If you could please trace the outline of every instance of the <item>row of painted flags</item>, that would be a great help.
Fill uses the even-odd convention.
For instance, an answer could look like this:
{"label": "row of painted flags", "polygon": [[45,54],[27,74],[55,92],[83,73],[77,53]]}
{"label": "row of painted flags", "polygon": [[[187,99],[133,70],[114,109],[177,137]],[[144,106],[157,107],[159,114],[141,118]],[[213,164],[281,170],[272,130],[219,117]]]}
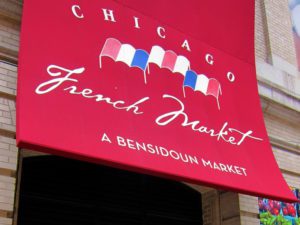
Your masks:
{"label": "row of painted flags", "polygon": [[147,84],[146,69],[150,74],[149,68],[149,64],[153,63],[162,68],[168,69],[173,73],[179,73],[184,76],[183,89],[184,97],[185,95],[184,87],[190,87],[195,91],[199,91],[206,95],[211,95],[215,97],[217,101],[218,107],[220,109],[219,101],[218,99],[221,92],[221,86],[218,80],[211,78],[206,77],[204,74],[198,74],[190,68],[190,64],[189,60],[185,57],[180,55],[179,56],[174,52],[170,50],[165,51],[164,49],[156,45],[152,47],[150,53],[144,50],[140,49],[135,49],[132,45],[128,44],[123,44],[115,38],[108,38],[105,42],[99,57],[100,68],[102,68],[102,57],[106,56],[111,58],[115,61],[119,61],[124,63],[131,67],[137,67],[141,69],[144,73],[144,80]]}

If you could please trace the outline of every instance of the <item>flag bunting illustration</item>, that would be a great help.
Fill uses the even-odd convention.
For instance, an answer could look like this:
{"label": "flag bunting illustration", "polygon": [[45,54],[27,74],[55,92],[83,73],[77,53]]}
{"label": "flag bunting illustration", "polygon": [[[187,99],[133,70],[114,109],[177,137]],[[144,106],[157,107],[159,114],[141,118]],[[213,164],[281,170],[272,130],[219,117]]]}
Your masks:
{"label": "flag bunting illustration", "polygon": [[116,62],[120,61],[126,64],[130,67],[138,67],[143,71],[144,75],[144,80],[147,84],[146,69],[150,74],[149,64],[151,63],[155,64],[161,68],[169,69],[173,73],[178,73],[184,76],[183,89],[184,97],[185,95],[184,87],[190,87],[195,91],[199,91],[205,95],[211,95],[216,98],[218,107],[220,109],[219,99],[219,95],[222,94],[221,90],[221,86],[218,80],[214,78],[209,78],[203,74],[198,74],[190,68],[190,61],[185,57],[181,55],[178,55],[174,52],[170,50],[165,50],[161,47],[156,45],[152,47],[150,53],[142,49],[135,49],[132,45],[128,44],[123,44],[118,40],[114,38],[108,38],[105,42],[99,57],[100,68],[102,68],[102,57],[106,56],[111,58]]}

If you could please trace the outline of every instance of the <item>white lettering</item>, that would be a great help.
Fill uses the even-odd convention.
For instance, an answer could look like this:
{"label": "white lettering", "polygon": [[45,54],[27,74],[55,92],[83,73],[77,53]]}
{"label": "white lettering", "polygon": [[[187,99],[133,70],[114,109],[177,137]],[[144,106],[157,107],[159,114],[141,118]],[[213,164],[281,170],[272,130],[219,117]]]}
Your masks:
{"label": "white lettering", "polygon": [[232,72],[228,72],[227,75],[227,77],[230,82],[234,82],[235,80],[235,76]]}
{"label": "white lettering", "polygon": [[84,18],[84,16],[82,12],[81,13],[77,12],[82,10],[81,9],[79,5],[73,5],[71,9],[74,16],[80,19]]}
{"label": "white lettering", "polygon": [[169,154],[168,150],[162,147],[159,147],[161,155],[164,156],[168,156]]}
{"label": "white lettering", "polygon": [[228,172],[225,165],[221,163],[219,163],[219,164],[221,171],[223,171]]}
{"label": "white lettering", "polygon": [[135,17],[134,16],[135,28],[136,28],[140,29],[139,24],[138,22],[139,18]]}
{"label": "white lettering", "polygon": [[254,133],[253,132],[252,130],[247,131],[249,132],[244,133],[238,130],[233,128],[231,128],[227,129],[231,132],[236,132],[242,135],[242,137],[238,143],[236,144],[239,145],[243,142],[246,137],[247,137],[257,140],[262,141],[263,139],[252,136],[250,134]]}
{"label": "white lettering", "polygon": [[192,164],[193,163],[194,163],[198,165],[199,164],[198,161],[197,157],[194,156],[194,157],[189,156],[189,158]]}
{"label": "white lettering", "polygon": [[[179,105],[179,109],[174,111],[168,112],[157,117],[155,121],[158,125],[163,126],[167,125],[176,119],[182,118],[181,126],[184,127],[191,127],[191,130],[196,132],[208,134],[212,137],[216,137],[218,141],[222,140],[233,145],[240,145],[247,137],[253,139],[257,140],[262,141],[263,139],[249,135],[253,133],[254,132],[250,130],[246,132],[245,133],[236,129],[232,128],[228,128],[228,122],[224,122],[223,126],[222,127],[218,132],[214,129],[208,129],[208,128],[204,126],[200,126],[200,121],[197,120],[193,121],[189,121],[189,117],[188,116],[185,112],[185,107],[183,103],[178,99],[174,96],[165,94],[162,98],[167,98],[175,100]],[[228,136],[232,134],[236,135],[238,134],[242,136],[239,140],[240,141],[235,142],[238,137],[232,136]]]}
{"label": "white lettering", "polygon": [[221,170],[216,162],[214,162],[214,164],[213,168],[219,170]]}
{"label": "white lettering", "polygon": [[135,149],[136,149],[134,143],[134,141],[129,139],[126,139],[128,148]]}
{"label": "white lettering", "polygon": [[125,147],[126,146],[126,142],[125,142],[124,138],[123,138],[119,136],[117,136],[117,142],[119,146],[121,146]]}
{"label": "white lettering", "polygon": [[162,35],[162,30],[164,34],[165,33],[165,29],[162,27],[157,27],[157,32],[158,36],[164,39],[167,37],[163,34]]}
{"label": "white lettering", "polygon": [[150,99],[148,98],[150,97],[145,97],[141,99],[130,105],[126,106],[118,106],[121,105],[125,105],[125,102],[120,100],[114,101],[110,100],[112,99],[108,97],[105,97],[101,94],[89,95],[87,94],[91,94],[94,92],[90,89],[84,89],[81,91],[77,91],[77,87],[75,86],[71,86],[69,87],[64,89],[65,91],[69,91],[70,94],[77,95],[81,95],[86,98],[95,98],[95,101],[98,102],[104,101],[105,102],[108,104],[112,105],[115,109],[130,111],[130,110],[133,111],[134,114],[141,114],[144,112],[140,112],[139,109],[139,105],[144,102]]}
{"label": "white lettering", "polygon": [[[47,67],[47,71],[50,76],[55,77],[62,75],[62,72],[66,72],[67,73],[65,77],[55,78],[51,80],[45,82],[41,84],[36,88],[35,92],[38,94],[45,94],[55,89],[63,83],[67,81],[78,82],[78,80],[76,79],[69,78],[71,75],[76,74],[82,74],[80,73],[84,72],[85,68],[83,67],[72,70],[67,69],[59,66],[53,65],[51,65]],[[45,86],[49,86],[48,88],[44,89]],[[58,70],[57,72],[53,72],[53,70]]]}
{"label": "white lettering", "polygon": [[[35,92],[40,95],[48,93],[52,91],[61,85],[65,82],[78,82],[77,79],[70,78],[71,75],[76,74],[80,74],[85,71],[84,67],[79,68],[72,70],[67,69],[56,65],[50,65],[47,69],[48,74],[53,77],[59,77],[47,81],[42,83],[36,88]],[[70,94],[75,95],[82,95],[84,98],[95,99],[96,102],[101,102],[103,101],[111,105],[116,109],[122,110],[131,111],[135,114],[141,114],[144,112],[141,112],[139,106],[143,103],[150,99],[149,97],[145,97],[137,101],[132,104],[128,105],[122,100],[112,101],[110,97],[105,97],[100,94],[93,94],[93,90],[85,88],[81,91],[77,91],[78,88],[75,86],[70,86],[62,90],[69,91]],[[62,77],[57,76],[61,76],[64,71],[66,75]]]}
{"label": "white lettering", "polygon": [[114,17],[113,10],[109,10],[102,8],[103,13],[104,17],[104,20],[113,22],[117,22],[116,21]]}
{"label": "white lettering", "polygon": [[232,173],[230,174],[238,175],[247,176],[246,169],[242,167],[230,164],[221,163],[217,162],[213,162],[209,160],[206,160],[202,158],[202,163],[204,167],[209,167],[211,169],[215,170],[219,170],[221,172]]}
{"label": "white lettering", "polygon": [[202,158],[202,162],[205,167],[208,166],[212,168],[212,165],[210,161],[208,161],[210,160],[206,161],[203,159]]}
{"label": "white lettering", "polygon": [[198,164],[198,160],[196,156],[193,156],[186,154],[183,155],[182,153],[174,150],[168,150],[168,149],[164,147],[142,142],[138,142],[134,140],[119,136],[116,136],[116,141],[118,145],[118,146],[132,150],[141,151],[143,151],[143,153],[147,153],[158,156],[163,157],[167,157],[174,160],[184,162],[182,163]]}
{"label": "white lettering", "polygon": [[105,132],[102,137],[101,141],[104,142],[104,141],[112,143],[110,139],[109,138]]}
{"label": "white lettering", "polygon": [[208,64],[213,65],[214,63],[213,56],[210,54],[206,54],[205,59]]}
{"label": "white lettering", "polygon": [[241,171],[238,169],[241,167],[235,166],[234,167],[235,171],[238,175],[242,175]]}
{"label": "white lettering", "polygon": [[170,151],[170,156],[175,159],[178,160],[180,158],[177,152],[173,150]]}
{"label": "white lettering", "polygon": [[232,167],[234,166],[231,165],[227,165],[228,171],[228,172],[236,174],[235,173],[235,172]]}
{"label": "white lettering", "polygon": [[187,40],[184,40],[183,44],[181,46],[182,48],[186,48],[186,50],[191,51],[189,44]]}
{"label": "white lettering", "polygon": [[247,176],[246,169],[242,167],[239,168],[244,172],[242,173],[246,176]]}

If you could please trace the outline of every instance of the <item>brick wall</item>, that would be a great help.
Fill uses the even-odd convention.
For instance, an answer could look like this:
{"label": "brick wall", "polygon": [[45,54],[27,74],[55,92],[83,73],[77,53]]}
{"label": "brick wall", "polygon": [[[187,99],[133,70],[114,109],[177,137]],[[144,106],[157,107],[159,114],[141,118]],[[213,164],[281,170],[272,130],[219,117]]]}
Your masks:
{"label": "brick wall", "polygon": [[260,0],[255,0],[255,51],[256,59],[261,61],[268,62],[270,59],[271,52],[269,40],[267,37],[267,33],[268,31],[266,28],[266,17],[264,1]]}
{"label": "brick wall", "polygon": [[16,95],[17,73],[17,65],[16,67],[19,45],[20,16],[21,14],[21,2],[2,0],[0,3],[0,225],[9,225],[13,224],[13,220],[15,209],[15,197],[17,174],[18,152],[15,141],[16,123],[16,114],[15,103]]}
{"label": "brick wall", "polygon": [[18,150],[16,146],[15,139],[16,112],[15,105],[16,83],[16,66],[0,62],[0,224],[7,225],[12,224],[13,213],[14,209],[14,203],[16,179],[17,175]]}
{"label": "brick wall", "polygon": [[[288,0],[264,0],[266,20],[268,34],[267,35],[270,43],[271,51],[272,62],[276,56],[281,58],[292,65],[296,66],[296,55],[294,46],[293,37],[291,30],[292,25],[291,22],[288,5]],[[262,3],[262,0],[258,1]]]}
{"label": "brick wall", "polygon": [[220,213],[219,198],[219,194],[217,190],[209,190],[211,191],[203,192],[202,193],[202,205],[203,221],[205,225],[220,225]]}
{"label": "brick wall", "polygon": [[[300,188],[300,98],[300,80],[299,71],[297,70],[296,57],[292,33],[290,16],[288,6],[288,0],[256,0],[256,52],[257,72],[259,83],[259,88],[266,126],[271,142],[274,155],[284,177],[288,184],[293,187]],[[241,224],[246,225],[259,225],[257,198],[245,195],[239,195],[239,202],[241,218]]]}
{"label": "brick wall", "polygon": [[239,197],[237,193],[229,192],[222,192],[221,190],[220,195],[220,213],[221,215],[220,220],[220,224],[223,225],[240,225],[241,215],[240,216],[239,203]]}

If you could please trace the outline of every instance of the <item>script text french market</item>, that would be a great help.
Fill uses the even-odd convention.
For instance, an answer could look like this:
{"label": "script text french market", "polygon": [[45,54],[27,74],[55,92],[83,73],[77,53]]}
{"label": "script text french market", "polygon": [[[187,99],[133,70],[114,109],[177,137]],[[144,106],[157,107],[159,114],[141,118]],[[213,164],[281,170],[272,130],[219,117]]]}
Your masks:
{"label": "script text french market", "polygon": [[[185,111],[185,107],[184,103],[174,96],[165,94],[161,97],[164,99],[173,101],[177,103],[177,108],[171,111],[158,116],[155,121],[156,124],[160,126],[165,126],[177,119],[181,121],[181,127],[189,127],[192,131],[205,134],[217,139],[219,141],[221,140],[233,145],[240,145],[248,138],[261,141],[263,139],[250,135],[254,132],[251,130],[244,132],[228,126],[228,122],[224,122],[222,126],[217,129],[208,127],[200,124],[200,120],[190,121],[188,115]],[[142,105],[146,102],[150,100],[150,97],[145,97],[133,103],[127,103],[123,100],[112,100],[111,98],[98,93],[94,93],[94,91],[88,88],[79,88],[74,85],[62,89],[72,95],[79,95],[87,99],[92,99],[97,102],[103,102],[111,106],[117,110],[125,110],[133,113],[137,115],[143,114]],[[48,74],[53,78],[38,85],[35,91],[38,95],[46,94],[56,89],[64,83],[79,83],[79,80],[70,76],[75,75],[81,75],[85,70],[84,66],[73,70],[54,65],[49,65],[47,69]]]}

